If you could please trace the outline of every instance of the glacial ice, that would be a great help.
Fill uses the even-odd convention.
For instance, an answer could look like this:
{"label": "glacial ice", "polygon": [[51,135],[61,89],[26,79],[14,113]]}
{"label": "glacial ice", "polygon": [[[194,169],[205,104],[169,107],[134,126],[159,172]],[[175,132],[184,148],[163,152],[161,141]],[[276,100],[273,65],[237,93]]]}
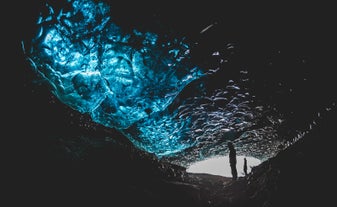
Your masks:
{"label": "glacial ice", "polygon": [[50,14],[39,19],[38,24],[40,28],[39,32],[33,41],[33,45],[28,55],[34,64],[37,70],[53,86],[52,91],[62,102],[83,113],[90,113],[94,121],[109,127],[124,129],[141,119],[147,117],[151,114],[161,111],[167,107],[187,84],[203,75],[202,70],[189,62],[188,57],[189,46],[182,41],[177,39],[171,42],[159,41],[157,34],[135,30],[130,33],[125,32],[111,21],[108,15],[109,7],[102,3],[96,4],[92,1],[85,1],[72,1],[72,10],[66,12],[61,11],[56,15],[50,7]]}
{"label": "glacial ice", "polygon": [[[121,26],[115,24],[109,13],[110,9],[107,4],[91,0],[68,0],[71,7],[67,9],[57,11],[48,4],[49,13],[41,14],[37,22],[39,28],[25,53],[33,68],[51,87],[51,91],[61,102],[82,113],[88,113],[93,121],[108,127],[118,129],[128,137],[137,147],[160,156],[167,156],[182,152],[194,146],[199,148],[193,152],[199,156],[206,156],[214,152],[223,150],[222,142],[233,137],[233,133],[249,128],[257,122],[261,114],[258,106],[253,107],[251,94],[240,88],[240,83],[230,80],[225,86],[207,94],[195,87],[204,83],[195,83],[210,73],[195,65],[191,60],[190,53],[191,47],[184,38],[176,38],[168,40],[154,33],[135,29],[125,32]],[[186,86],[194,84],[196,96],[191,96],[180,102],[176,100]],[[269,138],[258,137],[250,132],[250,137],[264,141],[269,144],[275,135],[271,132]],[[240,137],[245,142],[245,136]]]}

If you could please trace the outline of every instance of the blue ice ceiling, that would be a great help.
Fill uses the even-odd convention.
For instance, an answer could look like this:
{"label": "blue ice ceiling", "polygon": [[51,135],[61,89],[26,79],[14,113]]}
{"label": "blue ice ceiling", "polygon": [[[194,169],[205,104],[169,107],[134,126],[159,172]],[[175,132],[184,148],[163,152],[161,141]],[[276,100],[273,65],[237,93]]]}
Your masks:
{"label": "blue ice ceiling", "polygon": [[[93,121],[108,127],[118,129],[130,139],[137,147],[160,156],[167,156],[182,152],[197,145],[201,150],[195,153],[212,153],[216,151],[216,145],[228,138],[232,137],[235,132],[249,128],[257,122],[262,110],[261,106],[251,107],[252,96],[240,86],[240,82],[230,81],[225,83],[225,87],[217,89],[206,96],[202,92],[197,96],[191,96],[179,102],[177,98],[186,87],[191,84],[202,86],[200,79],[211,73],[190,62],[190,45],[182,38],[175,38],[168,41],[154,33],[135,29],[131,31],[124,31],[110,16],[110,10],[107,4],[100,2],[88,0],[69,0],[70,7],[65,10],[54,10],[51,6],[47,5],[49,12],[40,15],[37,24],[39,29],[31,43],[31,47],[25,50],[27,57],[35,71],[45,79],[51,87],[51,91],[61,102],[82,113],[89,113]],[[257,138],[261,130],[268,131],[269,137],[263,137],[267,149],[272,149],[274,145],[270,140],[275,140],[272,128],[268,127],[246,133],[240,138],[244,141],[248,136]],[[201,146],[213,146],[212,150],[203,151]]]}

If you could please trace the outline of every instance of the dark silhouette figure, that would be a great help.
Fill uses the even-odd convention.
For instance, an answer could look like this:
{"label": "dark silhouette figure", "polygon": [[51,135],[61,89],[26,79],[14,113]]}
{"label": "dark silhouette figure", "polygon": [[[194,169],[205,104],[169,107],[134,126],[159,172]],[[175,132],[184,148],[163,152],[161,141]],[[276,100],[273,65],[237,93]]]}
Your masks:
{"label": "dark silhouette figure", "polygon": [[247,176],[248,172],[247,174],[247,160],[248,159],[244,158],[244,164],[243,168],[245,176]]}
{"label": "dark silhouette figure", "polygon": [[233,180],[236,180],[237,178],[237,172],[236,165],[237,161],[236,156],[236,151],[232,142],[228,142],[228,145],[227,143],[229,150],[229,159],[231,170]]}

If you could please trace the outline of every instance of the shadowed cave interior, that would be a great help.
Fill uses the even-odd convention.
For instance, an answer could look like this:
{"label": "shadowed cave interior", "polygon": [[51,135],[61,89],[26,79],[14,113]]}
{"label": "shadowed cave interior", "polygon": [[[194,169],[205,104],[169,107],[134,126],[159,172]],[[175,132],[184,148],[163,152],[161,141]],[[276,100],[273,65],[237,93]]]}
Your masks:
{"label": "shadowed cave interior", "polygon": [[[229,2],[225,8],[216,4],[196,4],[192,7],[173,4],[140,4],[138,11],[126,14],[127,6],[122,3],[116,8],[113,1],[104,1],[110,7],[108,25],[112,22],[125,31],[122,35],[133,34],[137,38],[118,41],[112,40],[111,47],[116,49],[120,43],[127,44],[119,53],[127,51],[135,54],[146,49],[150,57],[163,61],[152,65],[143,60],[142,69],[151,71],[155,65],[154,76],[148,72],[133,79],[132,84],[118,85],[117,75],[107,77],[116,109],[102,110],[73,102],[77,97],[70,99],[44,79],[55,80],[45,67],[60,68],[56,63],[57,51],[49,57],[44,56],[50,48],[41,38],[32,43],[39,28],[35,21],[42,11],[44,32],[55,30],[72,42],[77,42],[66,33],[73,29],[59,29],[64,23],[56,17],[62,7],[65,19],[77,20],[66,15],[67,3],[47,1],[52,11],[47,9],[44,3],[31,3],[24,11],[28,18],[23,20],[24,30],[18,46],[20,60],[18,68],[23,74],[24,109],[21,122],[27,138],[19,138],[18,159],[23,163],[19,168],[20,191],[30,202],[56,202],[107,204],[125,206],[143,205],[152,206],[297,206],[306,203],[321,205],[328,202],[331,197],[329,177],[332,158],[332,145],[336,98],[334,77],[332,71],[331,54],[326,51],[329,44],[328,14],[319,17],[311,13],[312,5],[306,11],[297,5],[276,8],[266,5],[262,8],[237,5]],[[238,155],[259,158],[262,162],[246,176],[241,176],[235,182],[229,177],[199,173],[186,173],[186,168],[193,163],[217,155],[227,155],[226,141],[234,141]],[[101,51],[105,43],[101,37],[93,40],[93,45],[84,47],[88,55],[99,54],[96,63],[89,62],[86,70],[99,70],[101,75],[106,74],[102,66],[106,52]],[[153,46],[137,42],[146,36],[143,31],[158,35],[160,41],[172,46]],[[191,53],[183,56],[183,62],[166,55],[172,51],[180,53],[187,50]],[[83,82],[83,75],[75,75],[71,83],[75,85]],[[91,25],[86,25],[103,36],[105,30]],[[116,64],[124,64],[123,60],[117,58],[109,67],[114,68]],[[79,32],[84,40],[94,33]],[[129,77],[134,68],[128,72],[121,72],[123,78]],[[89,101],[97,101],[100,97],[90,95]],[[143,76],[147,78],[145,83],[138,83]],[[132,97],[134,92],[142,98]],[[107,122],[106,116],[115,118]],[[129,107],[129,111],[118,111]],[[171,135],[171,139],[167,143],[166,138]],[[131,95],[124,101],[125,94]],[[76,93],[83,93],[83,88]],[[66,44],[65,48],[73,48]]]}

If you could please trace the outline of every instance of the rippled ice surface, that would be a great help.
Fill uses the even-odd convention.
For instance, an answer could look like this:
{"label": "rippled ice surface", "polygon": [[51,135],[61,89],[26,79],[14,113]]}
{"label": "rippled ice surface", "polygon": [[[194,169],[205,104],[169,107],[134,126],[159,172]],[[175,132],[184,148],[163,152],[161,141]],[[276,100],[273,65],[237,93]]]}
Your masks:
{"label": "rippled ice surface", "polygon": [[[47,5],[48,11],[41,14],[37,22],[38,30],[28,49],[24,48],[27,58],[36,72],[50,85],[51,91],[61,102],[82,113],[89,113],[93,121],[110,128],[116,128],[128,137],[136,146],[161,158],[184,164],[219,154],[226,154],[226,142],[231,139],[236,145],[238,154],[253,156],[262,159],[272,156],[284,140],[277,133],[278,126],[284,121],[283,116],[275,107],[263,103],[250,89],[251,82],[248,70],[242,70],[236,79],[224,78],[222,83],[217,87],[209,87],[213,77],[223,68],[219,67],[227,61],[221,51],[214,51],[210,56],[217,60],[218,67],[204,68],[194,63],[190,57],[191,43],[181,37],[170,38],[147,31],[136,30],[127,31],[115,23],[110,14],[110,7],[104,3],[88,0],[69,0],[69,7],[59,10]],[[233,45],[226,45],[225,50],[231,50]]]}

